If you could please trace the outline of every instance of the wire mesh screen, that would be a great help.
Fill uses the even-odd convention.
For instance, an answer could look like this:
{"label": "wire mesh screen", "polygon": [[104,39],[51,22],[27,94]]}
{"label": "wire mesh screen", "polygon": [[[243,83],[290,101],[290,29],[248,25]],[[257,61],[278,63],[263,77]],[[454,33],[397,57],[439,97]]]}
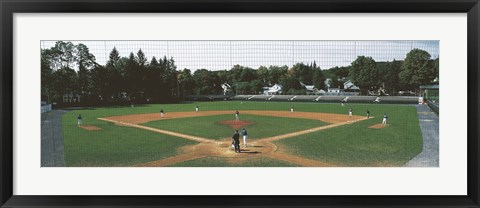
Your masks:
{"label": "wire mesh screen", "polygon": [[[87,46],[96,59],[97,63],[103,65],[107,62],[111,51],[115,47],[123,57],[128,57],[130,53],[136,53],[141,49],[150,61],[153,57],[160,58],[164,56],[174,59],[178,69],[188,69],[195,70],[199,69],[218,70],[230,69],[234,65],[240,65],[253,68],[257,68],[261,66],[280,65],[292,66],[297,63],[310,63],[314,62],[323,69],[327,69],[337,66],[348,66],[359,56],[366,56],[371,57],[378,62],[383,61],[404,60],[408,52],[415,48],[425,50],[434,58],[439,57],[439,41],[410,40],[404,41],[312,41],[279,40],[271,41],[266,40],[256,41],[239,41],[235,40],[227,41],[112,41],[108,40],[94,41],[69,41],[75,44],[81,43]],[[56,41],[41,41],[41,48],[45,49],[53,47]]]}

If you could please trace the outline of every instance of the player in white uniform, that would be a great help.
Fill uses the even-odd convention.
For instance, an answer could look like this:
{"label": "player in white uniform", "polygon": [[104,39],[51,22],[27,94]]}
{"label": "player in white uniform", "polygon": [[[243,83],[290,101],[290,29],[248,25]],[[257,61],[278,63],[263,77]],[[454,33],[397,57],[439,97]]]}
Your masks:
{"label": "player in white uniform", "polygon": [[243,137],[243,141],[244,147],[247,147],[247,142],[248,134],[245,128],[242,128],[242,132],[241,133]]}
{"label": "player in white uniform", "polygon": [[83,124],[83,122],[81,114],[79,114],[77,118],[77,123],[79,127]]}
{"label": "player in white uniform", "polygon": [[294,107],[292,106],[290,110],[292,112],[294,112]]}
{"label": "player in white uniform", "polygon": [[388,117],[386,113],[384,113],[382,123],[384,126],[387,125],[387,121]]}
{"label": "player in white uniform", "polygon": [[235,117],[236,121],[239,121],[239,113],[238,109],[235,113]]}

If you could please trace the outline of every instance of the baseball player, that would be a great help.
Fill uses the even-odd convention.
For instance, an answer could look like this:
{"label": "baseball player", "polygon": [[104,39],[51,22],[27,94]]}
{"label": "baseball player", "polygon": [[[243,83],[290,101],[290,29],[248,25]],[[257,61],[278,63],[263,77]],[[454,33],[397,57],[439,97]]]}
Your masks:
{"label": "baseball player", "polygon": [[369,111],[368,108],[366,112],[367,118],[369,118],[370,111],[369,113]]}
{"label": "baseball player", "polygon": [[77,118],[77,123],[79,127],[83,124],[82,117],[80,113]]}
{"label": "baseball player", "polygon": [[239,121],[239,113],[238,109],[235,113],[235,117],[236,121]]}
{"label": "baseball player", "polygon": [[240,144],[239,138],[240,134],[239,136],[238,130],[235,130],[235,132],[232,137],[233,142],[235,150],[235,152],[239,152],[238,153],[242,150],[240,150],[240,146],[239,142]]}
{"label": "baseball player", "polygon": [[384,126],[388,123],[387,122],[388,117],[386,113],[384,113],[382,123]]}
{"label": "baseball player", "polygon": [[349,110],[349,115],[351,118],[353,111],[353,109],[351,107]]}
{"label": "baseball player", "polygon": [[244,128],[242,128],[242,132],[241,133],[243,137],[243,142],[245,149],[247,146],[247,140],[248,134],[246,129]]}
{"label": "baseball player", "polygon": [[195,111],[198,112],[199,110],[199,106],[196,106]]}
{"label": "baseball player", "polygon": [[290,110],[290,112],[294,112],[294,107],[292,106]]}
{"label": "baseball player", "polygon": [[164,110],[162,108],[160,111],[161,118],[163,118],[165,113],[164,114]]}

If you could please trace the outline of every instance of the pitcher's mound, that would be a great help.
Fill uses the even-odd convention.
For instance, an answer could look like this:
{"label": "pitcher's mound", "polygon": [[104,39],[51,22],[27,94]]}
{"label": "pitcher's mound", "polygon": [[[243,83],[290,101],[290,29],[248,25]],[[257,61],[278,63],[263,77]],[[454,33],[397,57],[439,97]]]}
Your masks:
{"label": "pitcher's mound", "polygon": [[232,128],[233,129],[239,129],[246,126],[253,124],[253,122],[243,121],[239,120],[241,121],[233,120],[224,120],[226,121],[222,121],[218,122],[219,124],[226,125]]}
{"label": "pitcher's mound", "polygon": [[388,126],[388,124],[386,125],[380,124],[376,124],[371,126],[367,127],[369,128],[376,129],[384,128]]}
{"label": "pitcher's mound", "polygon": [[80,128],[90,131],[96,130],[100,130],[102,129],[92,125],[83,125],[81,126],[80,127]]}

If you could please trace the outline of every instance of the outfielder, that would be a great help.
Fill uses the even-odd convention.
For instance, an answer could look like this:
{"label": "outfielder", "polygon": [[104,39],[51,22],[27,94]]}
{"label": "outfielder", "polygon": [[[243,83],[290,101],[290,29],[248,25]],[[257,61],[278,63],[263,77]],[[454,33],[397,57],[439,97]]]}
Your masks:
{"label": "outfielder", "polygon": [[77,123],[79,127],[83,124],[82,117],[80,113],[77,118]]}
{"label": "outfielder", "polygon": [[248,134],[246,129],[244,128],[242,128],[242,132],[241,133],[243,137],[243,142],[245,149],[247,146],[247,140]]}

